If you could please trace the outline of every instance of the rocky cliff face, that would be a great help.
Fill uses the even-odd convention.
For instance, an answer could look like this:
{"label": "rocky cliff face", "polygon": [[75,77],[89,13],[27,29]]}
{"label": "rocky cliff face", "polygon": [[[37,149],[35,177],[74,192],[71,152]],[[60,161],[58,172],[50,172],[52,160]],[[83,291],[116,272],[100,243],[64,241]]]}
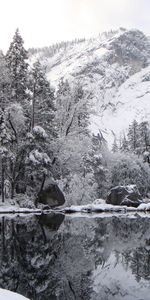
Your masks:
{"label": "rocky cliff face", "polygon": [[101,35],[96,38],[81,41],[73,44],[69,43],[55,51],[53,54],[43,49],[38,50],[36,54],[31,55],[30,60],[33,61],[38,57],[47,69],[47,77],[56,88],[61,77],[67,79],[71,82],[76,81],[80,81],[85,91],[90,94],[91,120],[90,130],[95,133],[100,129],[105,133],[105,137],[111,142],[113,136],[112,132],[119,135],[121,130],[125,130],[135,117],[139,121],[149,119],[150,113],[149,99],[150,87],[150,40],[140,30],[126,30],[122,28],[117,31],[112,31]]}

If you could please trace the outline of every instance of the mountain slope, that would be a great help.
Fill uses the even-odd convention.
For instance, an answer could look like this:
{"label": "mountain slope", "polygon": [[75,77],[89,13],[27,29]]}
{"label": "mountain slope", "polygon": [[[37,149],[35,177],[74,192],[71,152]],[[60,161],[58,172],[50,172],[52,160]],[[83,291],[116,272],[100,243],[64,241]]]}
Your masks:
{"label": "mountain slope", "polygon": [[114,134],[119,135],[121,131],[126,129],[133,119],[142,120],[149,119],[150,113],[149,97],[150,89],[150,41],[143,33],[138,30],[130,30],[120,29],[117,31],[113,31],[100,35],[96,38],[91,39],[72,44],[68,43],[66,47],[61,47],[52,55],[45,55],[44,50],[40,49],[37,53],[31,56],[31,62],[38,58],[41,60],[42,64],[46,66],[47,70],[47,77],[56,88],[61,77],[67,79],[71,82],[76,81],[81,83],[85,91],[93,93],[90,100],[92,111],[90,119],[91,123],[90,127],[91,131],[95,133],[99,130],[103,130],[105,136],[109,143],[112,143]]}

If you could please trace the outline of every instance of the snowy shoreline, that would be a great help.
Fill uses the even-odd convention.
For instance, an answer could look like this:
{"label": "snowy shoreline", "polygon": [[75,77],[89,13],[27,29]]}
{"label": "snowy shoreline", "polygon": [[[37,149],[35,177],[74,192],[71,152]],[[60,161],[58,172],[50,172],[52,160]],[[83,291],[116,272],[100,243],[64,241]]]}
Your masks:
{"label": "snowy shoreline", "polygon": [[11,206],[5,205],[0,205],[0,215],[3,214],[39,214],[58,213],[71,214],[80,212],[83,213],[99,213],[108,212],[113,213],[113,212],[117,213],[121,212],[125,213],[132,212],[150,212],[150,203],[144,203],[140,205],[136,208],[135,207],[119,206],[112,205],[104,203],[99,204],[91,203],[93,204],[81,205],[78,206],[74,205],[66,207],[52,209],[52,208],[47,209],[39,208],[36,209],[32,208],[33,209],[27,208],[19,208],[18,206],[10,205]]}

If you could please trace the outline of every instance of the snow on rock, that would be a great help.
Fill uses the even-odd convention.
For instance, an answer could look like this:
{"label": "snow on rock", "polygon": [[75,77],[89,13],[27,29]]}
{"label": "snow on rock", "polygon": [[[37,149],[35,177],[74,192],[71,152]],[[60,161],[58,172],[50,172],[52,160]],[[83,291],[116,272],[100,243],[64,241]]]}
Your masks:
{"label": "snow on rock", "polygon": [[0,289],[0,300],[28,300],[30,299],[26,298],[25,297],[18,294],[4,289]]}
{"label": "snow on rock", "polygon": [[150,211],[150,203],[143,203],[139,205],[138,210]]}
{"label": "snow on rock", "polygon": [[92,203],[95,205],[104,204],[102,205],[106,204],[106,201],[103,199],[97,199]]}

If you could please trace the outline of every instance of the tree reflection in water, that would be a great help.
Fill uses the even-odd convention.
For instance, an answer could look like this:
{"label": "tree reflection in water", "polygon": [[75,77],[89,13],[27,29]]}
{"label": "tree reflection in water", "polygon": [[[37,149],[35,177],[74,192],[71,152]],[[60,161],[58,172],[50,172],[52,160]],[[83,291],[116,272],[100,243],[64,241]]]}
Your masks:
{"label": "tree reflection in water", "polygon": [[123,216],[98,217],[76,216],[65,216],[62,214],[51,214],[47,215],[22,217],[0,217],[0,261],[1,265],[0,272],[0,287],[15,291],[31,299],[40,300],[61,300],[81,300],[119,300],[122,298],[126,300],[139,299],[149,300],[150,276],[150,219],[148,216],[144,218],[137,216],[131,218]]}

